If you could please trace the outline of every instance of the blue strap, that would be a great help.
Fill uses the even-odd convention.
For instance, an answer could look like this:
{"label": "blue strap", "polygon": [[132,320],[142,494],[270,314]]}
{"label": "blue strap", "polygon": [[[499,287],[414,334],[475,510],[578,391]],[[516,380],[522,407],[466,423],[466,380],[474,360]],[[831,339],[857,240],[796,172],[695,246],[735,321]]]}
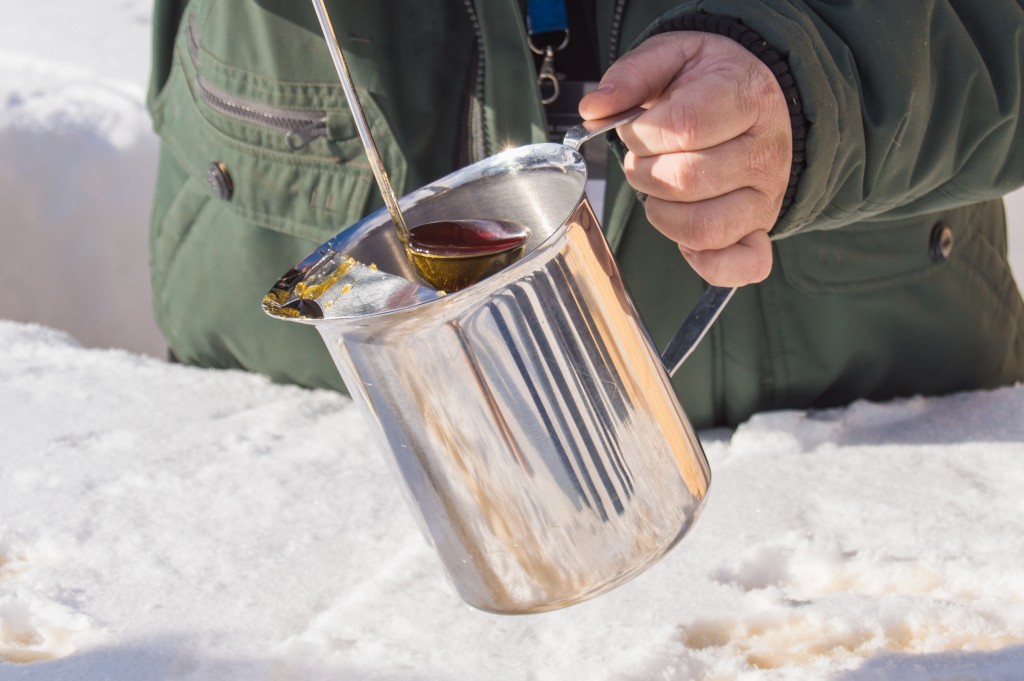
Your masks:
{"label": "blue strap", "polygon": [[567,31],[568,26],[566,6],[564,0],[528,0],[526,22],[529,35],[533,35],[551,32]]}

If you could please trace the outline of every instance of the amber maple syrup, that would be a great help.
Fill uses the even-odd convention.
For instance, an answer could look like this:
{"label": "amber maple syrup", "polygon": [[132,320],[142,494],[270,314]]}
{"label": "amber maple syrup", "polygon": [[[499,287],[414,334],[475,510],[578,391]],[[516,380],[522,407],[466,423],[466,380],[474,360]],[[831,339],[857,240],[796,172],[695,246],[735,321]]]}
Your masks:
{"label": "amber maple syrup", "polygon": [[510,265],[521,257],[530,234],[527,228],[513,223],[482,219],[433,221],[416,225],[409,230],[408,247],[410,258],[422,277],[437,289],[452,292],[470,285]]}
{"label": "amber maple syrup", "polygon": [[414,251],[441,257],[468,257],[492,255],[517,248],[525,243],[529,236],[529,231],[511,223],[489,220],[476,219],[472,220],[447,220],[424,223],[411,228],[409,232],[409,245]]}

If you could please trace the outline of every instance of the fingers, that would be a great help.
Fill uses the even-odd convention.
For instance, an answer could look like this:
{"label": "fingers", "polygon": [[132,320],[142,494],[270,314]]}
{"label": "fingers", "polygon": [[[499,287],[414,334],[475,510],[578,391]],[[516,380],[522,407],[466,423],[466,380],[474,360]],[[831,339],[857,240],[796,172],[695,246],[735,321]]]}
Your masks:
{"label": "fingers", "polygon": [[[737,79],[748,75],[728,74],[724,70],[710,77],[702,76],[690,82],[698,74],[688,73],[675,82],[672,87],[637,120],[617,128],[618,135],[629,150],[640,156],[706,149],[716,146],[750,131],[758,121],[758,105],[750,100],[752,91],[739,85]],[[739,67],[733,66],[729,71],[739,71]]]}
{"label": "fingers", "polygon": [[647,195],[665,200],[691,202],[714,198],[744,187],[754,187],[781,201],[786,187],[764,182],[776,173],[787,173],[791,155],[791,144],[785,135],[760,135],[744,134],[715,147],[703,150],[644,156],[628,153],[625,158],[624,169],[630,185]]}
{"label": "fingers", "polygon": [[776,203],[761,193],[751,188],[743,188],[728,194],[711,199],[689,203],[666,201],[653,197],[648,197],[645,205],[647,220],[664,235],[678,244],[685,252],[696,253],[723,249],[741,240],[751,233],[759,231],[767,234],[774,222],[775,214],[778,209]]}
{"label": "fingers", "polygon": [[745,136],[710,150],[638,158],[633,154],[626,154],[626,170],[630,184],[648,195],[645,205],[648,221],[668,238],[676,242],[687,261],[700,276],[713,285],[734,287],[762,281],[770,273],[772,262],[769,234],[781,208],[785,188],[763,189],[762,171],[752,159],[759,157],[774,158],[774,154],[754,154],[748,146],[759,142],[757,136]]}
{"label": "fingers", "polygon": [[699,49],[702,34],[692,33],[677,33],[676,36],[688,36],[684,39],[668,40],[663,36],[656,36],[646,41],[613,63],[602,78],[598,89],[582,98],[579,107],[580,115],[587,120],[608,117],[630,108],[651,102],[658,97],[681,71]]}
{"label": "fingers", "polygon": [[611,65],[597,90],[584,97],[578,110],[585,119],[607,117],[634,106],[645,105],[648,112],[630,124],[620,126],[617,132],[628,149],[641,156],[704,149],[720,144],[762,124],[766,114],[764,101],[773,101],[772,92],[778,87],[771,72],[737,43],[725,37],[691,32],[675,32],[652,37]]}
{"label": "fingers", "polygon": [[727,37],[693,32],[674,32],[652,37],[610,66],[599,89],[582,100],[579,112],[588,119],[613,115],[634,106],[643,106],[647,111],[630,123],[619,126],[616,132],[629,150],[625,158],[626,178],[633,187],[648,195],[646,209],[649,222],[676,243],[690,265],[711,284],[733,287],[763,280],[771,270],[772,254],[768,234],[778,217],[789,180],[792,151],[792,134],[785,97],[771,70],[743,46]]}
{"label": "fingers", "polygon": [[680,252],[697,274],[711,285],[726,287],[738,287],[763,281],[770,274],[773,261],[771,243],[766,232],[758,231],[749,234],[736,243],[720,250],[689,253],[680,246]]}

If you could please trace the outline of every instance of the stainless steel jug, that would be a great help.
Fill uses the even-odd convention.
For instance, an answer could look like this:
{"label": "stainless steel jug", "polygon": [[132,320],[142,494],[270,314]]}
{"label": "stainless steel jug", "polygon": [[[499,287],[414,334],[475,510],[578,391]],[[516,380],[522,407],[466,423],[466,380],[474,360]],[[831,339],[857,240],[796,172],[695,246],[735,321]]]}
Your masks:
{"label": "stainless steel jug", "polygon": [[732,291],[712,288],[685,324],[666,367],[640,322],[584,190],[588,172],[577,146],[621,120],[572,130],[564,144],[535,144],[506,151],[451,174],[400,199],[401,208],[410,224],[446,219],[488,218],[523,223],[533,231],[523,259],[462,291],[445,295],[418,283],[386,211],[376,212],[329,240],[281,278],[264,300],[264,309],[274,316],[314,325],[321,334],[351,395],[372,423],[429,542],[433,544],[456,591],[472,606],[497,613],[527,613],[556,609],[598,595],[630,579],[661,558],[686,533],[698,515],[710,484],[710,470],[699,442],[670,386],[669,375],[716,317]]}

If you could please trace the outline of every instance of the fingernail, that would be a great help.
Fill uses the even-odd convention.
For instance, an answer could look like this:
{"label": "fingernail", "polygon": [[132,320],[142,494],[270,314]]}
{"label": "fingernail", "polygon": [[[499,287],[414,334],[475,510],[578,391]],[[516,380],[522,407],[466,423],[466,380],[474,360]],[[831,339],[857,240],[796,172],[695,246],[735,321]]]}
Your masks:
{"label": "fingernail", "polygon": [[602,95],[608,95],[614,92],[615,88],[613,84],[609,83],[607,84],[603,84],[599,87],[589,94]]}

